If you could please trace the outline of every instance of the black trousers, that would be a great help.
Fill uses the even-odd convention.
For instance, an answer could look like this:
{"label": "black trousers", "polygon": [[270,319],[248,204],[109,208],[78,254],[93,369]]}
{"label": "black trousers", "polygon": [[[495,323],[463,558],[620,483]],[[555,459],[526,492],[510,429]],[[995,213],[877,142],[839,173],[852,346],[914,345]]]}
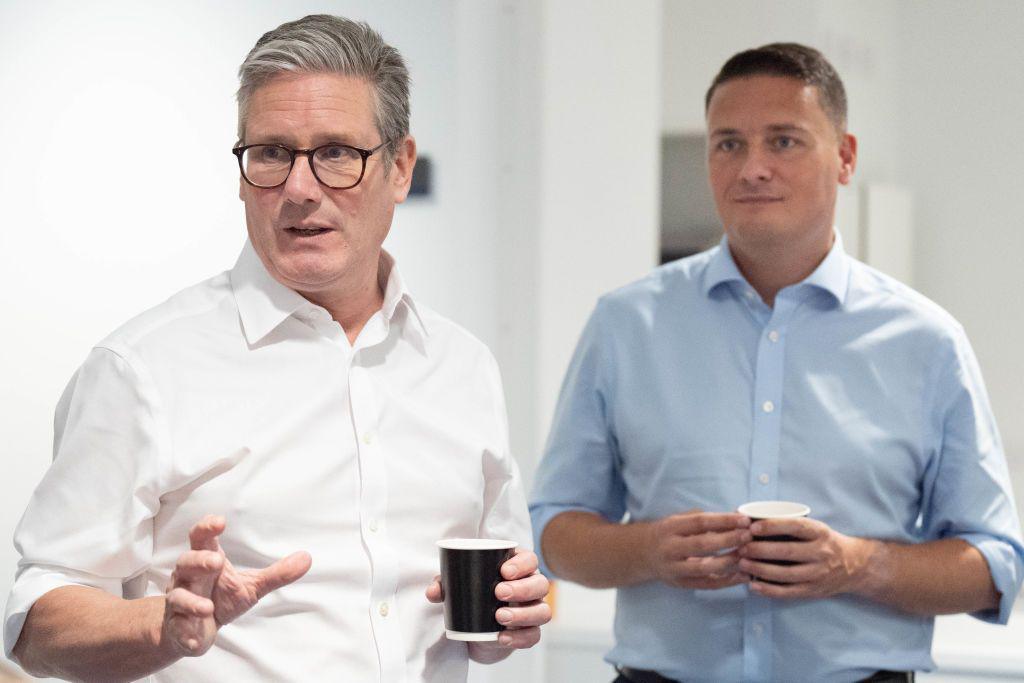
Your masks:
{"label": "black trousers", "polygon": [[[860,683],[913,683],[914,679],[914,672],[897,672],[880,670],[871,676],[861,681]],[[628,678],[620,673],[613,683],[647,683],[642,678],[638,677],[634,679]],[[649,680],[653,683],[660,679],[661,683],[683,683],[678,681],[673,681],[663,677],[659,677],[653,672],[641,672],[650,676]]]}

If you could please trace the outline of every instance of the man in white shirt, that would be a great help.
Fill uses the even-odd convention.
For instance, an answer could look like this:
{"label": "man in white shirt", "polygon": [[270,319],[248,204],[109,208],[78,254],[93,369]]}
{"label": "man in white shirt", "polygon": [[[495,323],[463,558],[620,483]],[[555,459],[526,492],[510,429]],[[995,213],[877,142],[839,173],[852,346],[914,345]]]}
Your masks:
{"label": "man in white shirt", "polygon": [[238,157],[249,239],[233,269],[179,293],[126,324],[96,346],[69,385],[57,408],[53,465],[36,491],[14,538],[23,557],[4,617],[4,649],[31,673],[79,680],[250,681],[260,680],[455,681],[466,677],[467,657],[490,663],[539,641],[539,626],[551,619],[535,554],[523,549],[504,565],[495,596],[513,603],[495,615],[507,628],[496,642],[466,644],[445,639],[434,541],[448,537],[508,538],[529,544],[529,522],[516,464],[508,452],[505,411],[498,369],[488,349],[464,330],[413,301],[391,257],[381,249],[396,205],[406,198],[416,153],[408,128],[408,75],[401,56],[366,25],[319,14],[285,24],[260,38],[240,69]]}

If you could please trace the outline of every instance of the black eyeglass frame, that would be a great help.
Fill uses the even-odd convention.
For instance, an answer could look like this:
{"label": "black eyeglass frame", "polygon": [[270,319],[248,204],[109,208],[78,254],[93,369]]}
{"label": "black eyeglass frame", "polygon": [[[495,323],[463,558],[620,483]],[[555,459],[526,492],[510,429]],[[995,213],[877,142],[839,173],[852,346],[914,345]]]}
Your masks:
{"label": "black eyeglass frame", "polygon": [[[312,173],[319,183],[331,189],[344,190],[356,187],[364,177],[368,158],[385,146],[389,142],[386,140],[371,149],[365,149],[342,143],[329,143],[310,149],[293,149],[277,143],[259,143],[240,146],[232,149],[232,153],[236,156],[242,178],[251,186],[261,189],[273,189],[286,183],[293,169],[297,156],[302,155],[306,156]],[[327,183],[318,175],[313,161],[313,155],[319,150],[328,147],[343,147],[353,150],[360,155],[362,161],[361,170],[358,178],[351,185],[343,186],[334,186]],[[283,180],[279,183],[269,186],[256,184],[248,178],[245,172],[242,158],[246,150],[254,147],[275,147],[285,151],[289,155],[290,161],[289,169]]]}

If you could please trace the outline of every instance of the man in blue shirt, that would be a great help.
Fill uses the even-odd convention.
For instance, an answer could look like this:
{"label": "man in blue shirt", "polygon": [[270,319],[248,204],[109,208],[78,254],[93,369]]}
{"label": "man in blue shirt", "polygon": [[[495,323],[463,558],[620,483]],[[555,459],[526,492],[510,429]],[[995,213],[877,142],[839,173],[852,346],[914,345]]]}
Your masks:
{"label": "man in blue shirt", "polygon": [[[726,236],[715,249],[657,268],[651,275],[601,298],[585,329],[565,379],[546,453],[537,474],[531,512],[545,573],[590,586],[618,588],[614,647],[606,658],[621,669],[620,681],[709,681],[912,680],[913,671],[933,668],[930,652],[934,614],[968,612],[985,621],[1006,623],[1024,575],[1024,548],[1002,448],[974,354],[960,325],[934,302],[846,255],[833,225],[837,185],[849,183],[856,164],[856,139],[846,131],[846,98],[840,78],[819,52],[796,44],[773,44],[733,56],[714,80],[706,96],[709,177]],[[755,521],[732,511],[745,501],[794,500],[811,506],[810,518]],[[793,535],[795,542],[758,541],[753,536]]]}

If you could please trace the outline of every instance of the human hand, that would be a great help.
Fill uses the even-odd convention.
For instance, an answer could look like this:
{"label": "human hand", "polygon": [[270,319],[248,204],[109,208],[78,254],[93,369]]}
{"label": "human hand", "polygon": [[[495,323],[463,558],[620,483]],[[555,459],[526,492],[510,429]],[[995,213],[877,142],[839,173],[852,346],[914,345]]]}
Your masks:
{"label": "human hand", "polygon": [[739,555],[736,549],[752,539],[749,529],[750,519],[738,513],[709,513],[693,510],[685,513],[673,515],[648,523],[648,532],[645,547],[645,559],[655,578],[673,586],[692,589],[715,589],[746,583],[750,578],[738,568]]}
{"label": "human hand", "polygon": [[[773,542],[753,540],[739,549],[741,557],[739,568],[752,576],[750,587],[754,593],[775,598],[821,598],[860,590],[866,580],[871,557],[878,542],[844,535],[832,529],[821,521],[807,518],[791,519],[765,519],[753,523],[750,529],[754,536],[789,535],[798,540]],[[761,560],[779,560],[796,563],[791,565],[779,565]]]}
{"label": "human hand", "polygon": [[189,537],[191,549],[180,556],[173,572],[167,593],[161,633],[161,644],[171,649],[179,656],[200,656],[210,648],[220,627],[232,621],[248,610],[267,594],[302,577],[312,565],[309,553],[297,552],[263,569],[239,571],[228,560],[217,539],[227,524],[222,516],[208,515],[190,529]]}
{"label": "human hand", "polygon": [[[499,633],[497,642],[474,642],[469,644],[471,658],[478,662],[487,663],[504,659],[512,650],[530,648],[540,640],[540,627],[551,619],[551,609],[543,600],[549,589],[549,581],[538,570],[538,558],[534,552],[517,549],[516,554],[502,565],[501,574],[504,580],[495,587],[495,597],[510,604],[497,610],[495,619],[507,628]],[[436,576],[426,591],[426,598],[433,603],[443,602],[443,593],[439,576]]]}

